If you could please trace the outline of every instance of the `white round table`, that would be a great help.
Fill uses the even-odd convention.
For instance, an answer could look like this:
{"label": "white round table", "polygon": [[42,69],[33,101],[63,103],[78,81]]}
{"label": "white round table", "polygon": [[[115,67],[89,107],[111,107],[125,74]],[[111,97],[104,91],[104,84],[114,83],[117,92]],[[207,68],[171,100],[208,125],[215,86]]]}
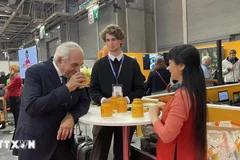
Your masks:
{"label": "white round table", "polygon": [[132,118],[131,113],[129,110],[127,113],[114,113],[112,117],[101,117],[100,108],[101,107],[91,107],[86,115],[83,116],[79,118],[79,121],[82,123],[95,125],[104,126],[122,126],[123,130],[123,156],[124,160],[129,160],[129,144],[128,139],[130,132],[130,126],[140,125],[144,125],[151,124],[151,121],[148,112],[144,113],[144,117],[142,118]]}

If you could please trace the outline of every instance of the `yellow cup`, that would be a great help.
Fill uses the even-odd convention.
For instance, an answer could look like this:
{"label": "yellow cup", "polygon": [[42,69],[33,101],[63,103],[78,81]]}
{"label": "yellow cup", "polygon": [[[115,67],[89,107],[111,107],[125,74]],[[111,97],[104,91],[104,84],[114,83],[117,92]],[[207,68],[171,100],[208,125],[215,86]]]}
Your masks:
{"label": "yellow cup", "polygon": [[139,98],[135,98],[133,101],[133,103],[142,103],[142,100]]}
{"label": "yellow cup", "polygon": [[109,103],[102,103],[101,106],[101,117],[112,117],[113,110],[111,104]]}
{"label": "yellow cup", "polygon": [[2,121],[2,111],[0,111],[0,121]]}
{"label": "yellow cup", "polygon": [[141,104],[136,103],[134,104],[133,102],[132,106],[132,110],[131,108],[132,112],[132,117],[135,118],[142,118],[144,114],[143,107],[143,105]]}
{"label": "yellow cup", "polygon": [[116,96],[112,96],[110,99],[110,102],[113,108],[113,110],[117,110],[117,104],[118,98]]}
{"label": "yellow cup", "polygon": [[124,98],[118,98],[117,105],[117,112],[119,113],[123,113],[127,112],[127,100]]}
{"label": "yellow cup", "polygon": [[80,84],[86,86],[90,84],[89,78],[87,77],[86,76],[86,81],[81,82]]}

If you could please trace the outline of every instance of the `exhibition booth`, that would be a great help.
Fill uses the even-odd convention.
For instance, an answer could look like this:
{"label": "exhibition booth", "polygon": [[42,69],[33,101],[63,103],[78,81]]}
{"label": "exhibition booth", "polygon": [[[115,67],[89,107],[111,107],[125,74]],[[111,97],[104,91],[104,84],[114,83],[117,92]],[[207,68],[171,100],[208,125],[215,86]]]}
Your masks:
{"label": "exhibition booth", "polygon": [[[207,154],[209,159],[223,159],[229,156],[236,159],[240,158],[240,110],[239,100],[240,98],[240,84],[239,83],[235,84],[226,85],[211,87],[207,88],[207,134],[208,150]],[[142,98],[142,99],[145,104],[149,104],[153,105],[160,101],[169,99],[169,97],[174,95],[174,93],[166,93],[168,94],[163,94],[147,96]]]}

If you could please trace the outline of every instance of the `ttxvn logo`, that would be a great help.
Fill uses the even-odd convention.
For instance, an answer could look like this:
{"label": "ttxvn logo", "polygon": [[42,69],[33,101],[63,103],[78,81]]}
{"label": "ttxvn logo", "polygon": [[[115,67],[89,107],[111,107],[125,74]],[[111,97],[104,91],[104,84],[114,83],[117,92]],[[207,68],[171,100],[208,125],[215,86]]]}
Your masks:
{"label": "ttxvn logo", "polygon": [[35,149],[36,145],[35,147],[35,140],[0,140],[0,149],[4,149],[2,148],[9,149],[7,148],[11,147],[11,149]]}

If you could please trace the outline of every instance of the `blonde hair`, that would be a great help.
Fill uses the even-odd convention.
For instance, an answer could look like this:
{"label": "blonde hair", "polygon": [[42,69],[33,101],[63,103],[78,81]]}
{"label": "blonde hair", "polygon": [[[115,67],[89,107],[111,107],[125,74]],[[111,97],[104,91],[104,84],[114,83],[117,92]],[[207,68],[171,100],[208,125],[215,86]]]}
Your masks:
{"label": "blonde hair", "polygon": [[14,73],[18,73],[19,71],[19,66],[17,65],[10,65],[9,69],[11,73],[12,69],[14,72]]}

